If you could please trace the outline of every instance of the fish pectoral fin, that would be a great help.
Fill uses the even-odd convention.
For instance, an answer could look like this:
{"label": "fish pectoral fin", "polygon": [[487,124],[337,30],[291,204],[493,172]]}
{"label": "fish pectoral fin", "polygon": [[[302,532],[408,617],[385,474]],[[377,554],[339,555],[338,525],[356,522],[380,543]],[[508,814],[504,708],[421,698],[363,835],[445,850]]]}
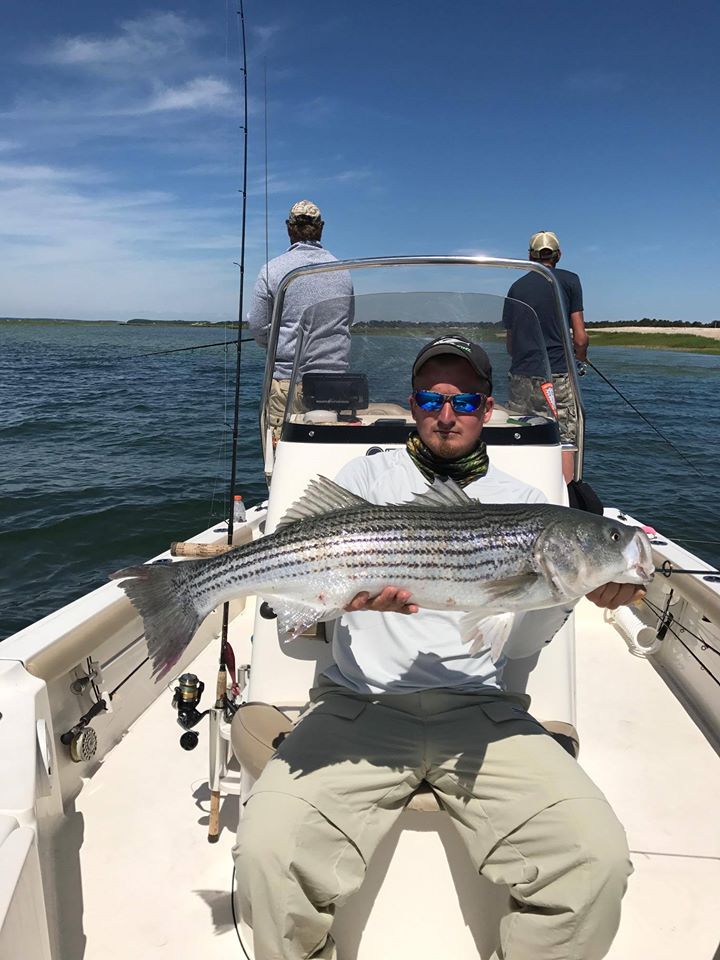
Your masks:
{"label": "fish pectoral fin", "polygon": [[557,571],[554,565],[546,555],[540,550],[536,550],[534,554],[534,560],[541,574],[550,586],[559,602],[567,598],[567,592],[558,576]]}
{"label": "fish pectoral fin", "polygon": [[538,582],[538,573],[527,573],[512,576],[499,580],[487,582],[479,586],[479,601],[486,607],[495,609],[499,608],[499,612],[504,612],[501,607],[527,595]]}
{"label": "fish pectoral fin", "polygon": [[504,645],[510,633],[514,620],[514,613],[489,614],[484,610],[469,611],[461,620],[459,626],[463,642],[470,644],[469,651],[470,656],[489,648],[493,662],[497,662],[501,654]]}
{"label": "fish pectoral fin", "polygon": [[449,478],[443,479],[435,478],[431,486],[420,494],[415,495],[407,505],[418,507],[465,507],[478,502],[468,496],[462,488],[453,480]]}
{"label": "fish pectoral fin", "polygon": [[325,477],[320,475],[309,483],[301,498],[293,503],[277,523],[276,530],[298,521],[320,516],[338,510],[356,508],[369,505],[367,500],[354,494]]}
{"label": "fish pectoral fin", "polygon": [[317,622],[336,619],[341,616],[343,611],[334,608],[330,609],[316,604],[284,599],[271,598],[270,605],[276,614],[278,635],[281,641],[295,639],[305,632]]}

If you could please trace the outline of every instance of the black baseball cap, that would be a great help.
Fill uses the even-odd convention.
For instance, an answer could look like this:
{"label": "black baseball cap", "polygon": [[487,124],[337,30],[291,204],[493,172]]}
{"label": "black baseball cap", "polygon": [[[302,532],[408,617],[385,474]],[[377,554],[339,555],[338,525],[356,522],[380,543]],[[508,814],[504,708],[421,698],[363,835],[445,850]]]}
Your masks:
{"label": "black baseball cap", "polygon": [[437,338],[424,346],[419,352],[414,362],[412,370],[412,378],[413,382],[421,367],[430,359],[437,356],[450,355],[459,357],[467,361],[484,381],[489,384],[489,393],[492,394],[492,368],[490,360],[484,349],[477,344],[460,335],[448,334]]}

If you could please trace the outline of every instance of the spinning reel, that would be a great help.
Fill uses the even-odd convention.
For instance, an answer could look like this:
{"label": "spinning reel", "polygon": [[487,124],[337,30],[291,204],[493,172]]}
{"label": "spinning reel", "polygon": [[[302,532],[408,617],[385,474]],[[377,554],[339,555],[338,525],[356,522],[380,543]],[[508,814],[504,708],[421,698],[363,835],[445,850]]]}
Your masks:
{"label": "spinning reel", "polygon": [[198,707],[205,685],[195,674],[187,673],[180,676],[175,690],[172,705],[177,711],[177,722],[186,731],[180,738],[180,746],[186,750],[193,750],[197,745],[199,738],[198,733],[193,729],[210,710],[198,711]]}

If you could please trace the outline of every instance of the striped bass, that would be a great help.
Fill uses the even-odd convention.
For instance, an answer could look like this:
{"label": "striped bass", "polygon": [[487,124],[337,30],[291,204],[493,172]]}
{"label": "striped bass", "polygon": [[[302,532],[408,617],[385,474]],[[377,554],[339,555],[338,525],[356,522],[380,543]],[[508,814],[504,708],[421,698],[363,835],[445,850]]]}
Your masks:
{"label": "striped bass", "polygon": [[483,504],[471,499],[453,481],[439,481],[408,504],[376,506],[323,477],[311,482],[302,498],[284,515],[274,532],[216,558],[127,567],[113,574],[144,620],[146,639],[156,675],[163,676],[175,664],[206,616],[225,601],[254,594],[272,601],[281,640],[297,637],[314,623],[341,617],[344,607],[362,590],[374,596],[388,585],[411,591],[410,602],[424,608],[467,611],[459,626],[464,640],[478,642],[478,623],[489,615],[571,604],[605,582],[647,583],[654,574],[650,542],[643,531],[604,517],[551,504]]}

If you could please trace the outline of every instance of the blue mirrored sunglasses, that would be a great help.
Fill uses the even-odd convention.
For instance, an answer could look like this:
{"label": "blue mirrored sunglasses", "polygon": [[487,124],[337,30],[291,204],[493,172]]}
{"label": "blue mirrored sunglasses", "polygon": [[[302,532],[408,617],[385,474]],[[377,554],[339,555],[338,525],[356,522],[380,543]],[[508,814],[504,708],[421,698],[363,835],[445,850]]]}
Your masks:
{"label": "blue mirrored sunglasses", "polygon": [[475,412],[483,406],[488,396],[482,393],[462,393],[447,395],[432,391],[424,390],[418,390],[414,392],[414,400],[420,408],[427,411],[440,411],[446,402],[450,403],[454,411],[458,413],[470,413]]}

